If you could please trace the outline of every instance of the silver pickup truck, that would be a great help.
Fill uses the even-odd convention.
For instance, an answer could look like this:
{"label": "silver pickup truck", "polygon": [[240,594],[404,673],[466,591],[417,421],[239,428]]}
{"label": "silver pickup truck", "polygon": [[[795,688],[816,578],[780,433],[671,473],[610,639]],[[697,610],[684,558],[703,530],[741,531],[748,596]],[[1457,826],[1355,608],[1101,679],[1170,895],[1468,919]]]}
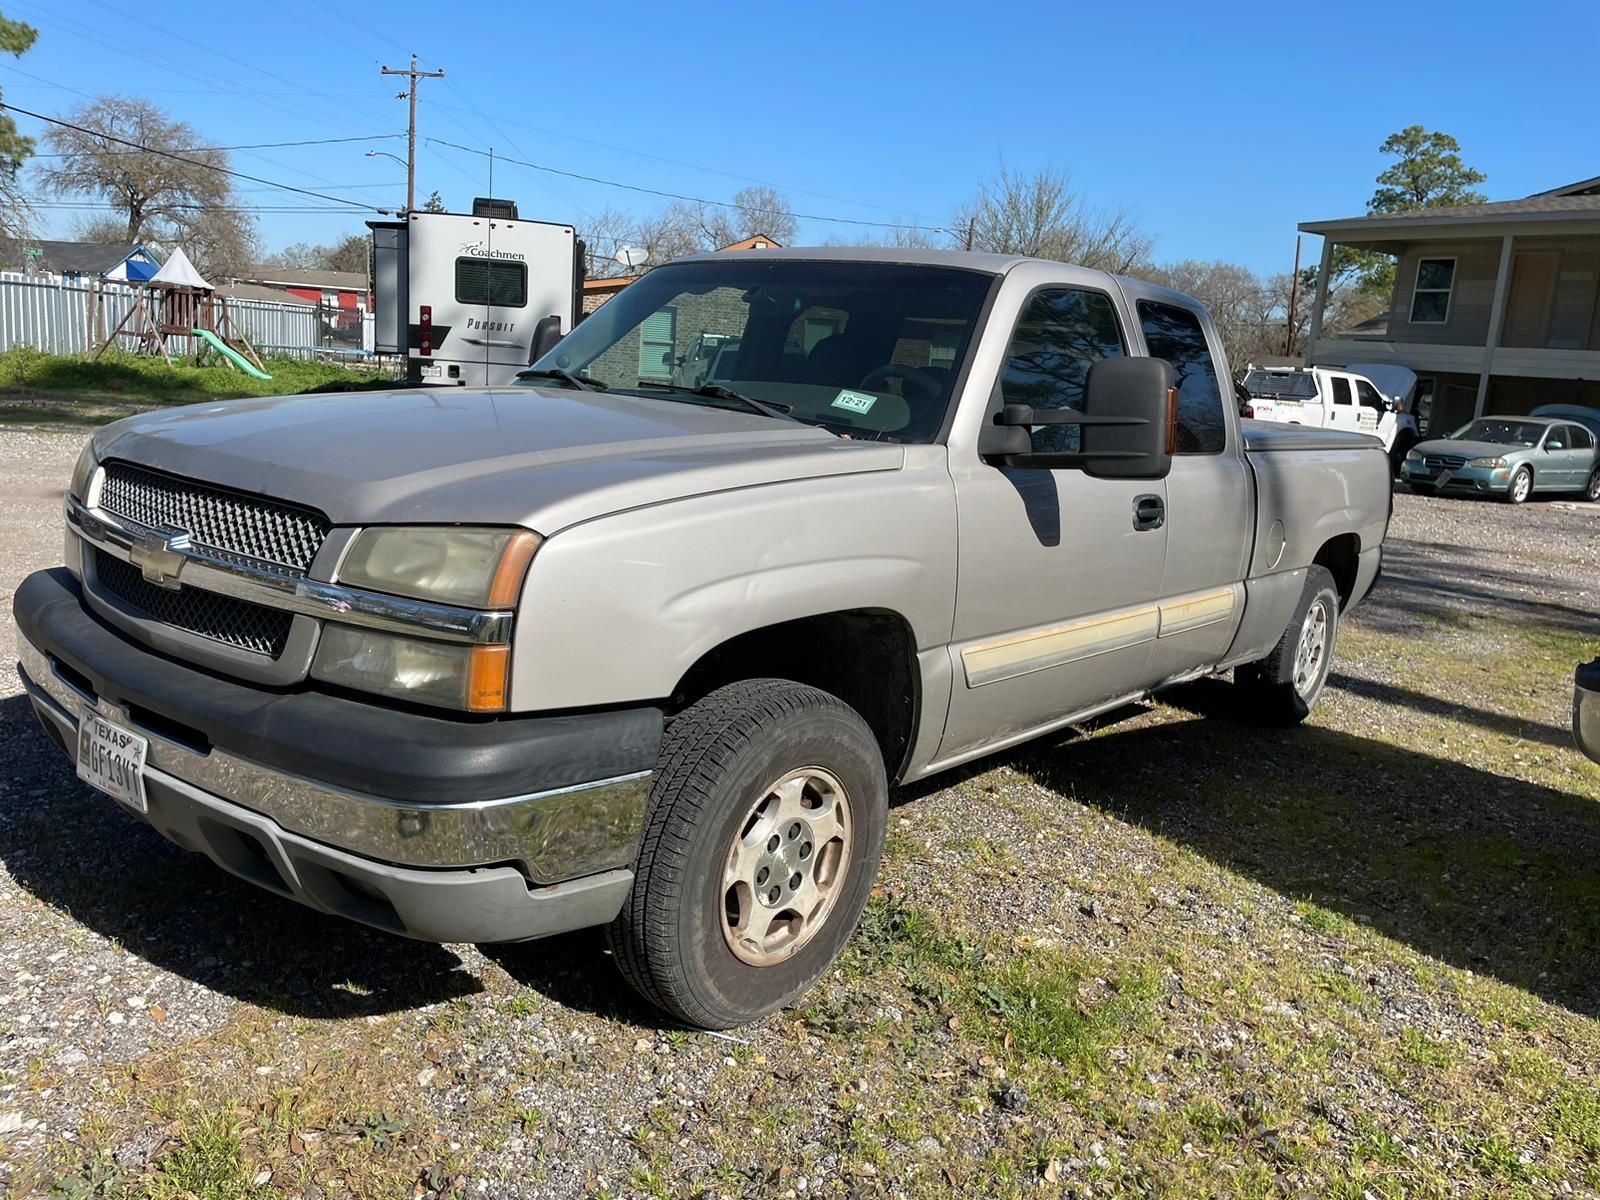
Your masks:
{"label": "silver pickup truck", "polygon": [[[301,396],[197,405],[107,425],[84,450],[66,496],[65,566],[31,575],[14,594],[23,680],[42,724],[89,781],[169,838],[274,893],[400,934],[440,941],[514,941],[603,924],[622,972],[647,998],[686,1022],[726,1028],[798,997],[836,957],[858,919],[879,866],[889,790],[1201,676],[1230,671],[1264,721],[1304,719],[1327,679],[1341,616],[1374,585],[1392,502],[1384,447],[1359,434],[1239,422],[1213,321],[1197,301],[1148,284],[1049,261],[943,252],[826,250],[715,254],[654,269],[541,355],[519,387]],[[696,340],[738,344],[708,380],[683,360]]]}

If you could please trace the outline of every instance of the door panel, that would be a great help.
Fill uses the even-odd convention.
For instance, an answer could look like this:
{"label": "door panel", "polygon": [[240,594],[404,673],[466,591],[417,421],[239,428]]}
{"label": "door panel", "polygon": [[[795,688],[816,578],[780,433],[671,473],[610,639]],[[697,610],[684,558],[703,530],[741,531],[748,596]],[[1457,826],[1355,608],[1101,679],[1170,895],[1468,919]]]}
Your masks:
{"label": "door panel", "polygon": [[[950,713],[938,757],[952,758],[1138,690],[1147,683],[1149,652],[1158,628],[1158,600],[1167,543],[1167,524],[1138,529],[1137,508],[1167,503],[1164,481],[1100,480],[1075,469],[1020,469],[989,465],[970,449],[950,456],[957,497],[959,553],[952,647],[954,679]],[[1002,402],[1029,404],[1036,409],[1081,409],[1087,372],[1094,361],[1127,353],[1126,316],[1115,297],[1095,286],[1046,285],[1036,288],[1022,304],[982,420],[988,425]],[[1034,430],[1035,450],[1072,453],[1078,449],[1076,425],[1049,425]]]}
{"label": "door panel", "polygon": [[1134,502],[1144,496],[1167,497],[1162,482],[1095,480],[1077,470],[1022,471],[976,463],[956,473],[960,554],[953,647],[956,671],[950,714],[939,754],[944,759],[1134,691],[1149,684],[1149,654],[1158,630],[1158,601],[1168,537],[1166,528],[1134,530]]}

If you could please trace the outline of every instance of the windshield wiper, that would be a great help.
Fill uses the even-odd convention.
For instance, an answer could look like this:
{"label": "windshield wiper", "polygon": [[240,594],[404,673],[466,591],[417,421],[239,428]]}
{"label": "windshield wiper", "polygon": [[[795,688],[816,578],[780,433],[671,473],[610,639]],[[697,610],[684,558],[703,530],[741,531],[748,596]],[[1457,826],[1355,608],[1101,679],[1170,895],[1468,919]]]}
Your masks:
{"label": "windshield wiper", "polygon": [[514,377],[519,380],[548,378],[560,381],[580,390],[608,391],[608,385],[601,381],[582,377],[563,368],[551,368],[536,370],[523,370]]}
{"label": "windshield wiper", "polygon": [[647,389],[677,392],[710,398],[730,400],[743,404],[752,411],[768,417],[791,420],[803,424],[807,423],[790,415],[793,411],[792,406],[778,402],[760,400],[715,383],[692,386],[641,381],[638,386]]}

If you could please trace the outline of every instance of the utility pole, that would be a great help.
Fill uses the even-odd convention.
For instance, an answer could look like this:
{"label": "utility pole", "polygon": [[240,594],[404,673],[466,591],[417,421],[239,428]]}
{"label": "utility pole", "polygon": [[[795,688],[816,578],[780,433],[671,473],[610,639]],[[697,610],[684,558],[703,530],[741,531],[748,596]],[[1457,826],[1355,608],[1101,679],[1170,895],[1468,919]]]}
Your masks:
{"label": "utility pole", "polygon": [[443,78],[445,73],[441,70],[432,72],[418,71],[417,56],[412,53],[410,69],[391,69],[381,65],[381,75],[404,76],[409,78],[409,92],[398,93],[396,98],[409,98],[408,146],[407,163],[407,213],[414,210],[415,148],[417,92],[418,80],[424,78]]}
{"label": "utility pole", "polygon": [[1288,356],[1292,355],[1297,304],[1298,278],[1300,270],[1301,246],[1301,236],[1297,235],[1294,266],[1291,278],[1291,290],[1288,311],[1286,339],[1284,354]]}

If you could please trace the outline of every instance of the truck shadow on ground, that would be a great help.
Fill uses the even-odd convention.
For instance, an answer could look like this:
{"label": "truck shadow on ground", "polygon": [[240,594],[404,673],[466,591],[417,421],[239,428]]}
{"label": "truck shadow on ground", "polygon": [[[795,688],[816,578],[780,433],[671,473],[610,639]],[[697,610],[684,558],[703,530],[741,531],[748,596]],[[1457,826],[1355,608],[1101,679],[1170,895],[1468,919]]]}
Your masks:
{"label": "truck shadow on ground", "polygon": [[1163,700],[1207,719],[1102,729],[1093,737],[1027,748],[1005,761],[1045,786],[1188,847],[1215,863],[1285,894],[1339,913],[1451,965],[1496,977],[1582,1014],[1600,1015],[1600,806],[1576,795],[1311,724],[1288,730],[1252,730],[1241,740],[1243,720],[1228,684],[1211,679],[1172,690]]}
{"label": "truck shadow on ground", "polygon": [[483,991],[483,985],[448,947],[399,938],[310,910],[233,877],[203,857],[178,848],[77,780],[72,765],[38,726],[25,696],[0,699],[0,745],[7,747],[6,772],[0,779],[0,860],[21,889],[156,966],[237,999],[300,1017],[337,1018],[395,1012]]}

